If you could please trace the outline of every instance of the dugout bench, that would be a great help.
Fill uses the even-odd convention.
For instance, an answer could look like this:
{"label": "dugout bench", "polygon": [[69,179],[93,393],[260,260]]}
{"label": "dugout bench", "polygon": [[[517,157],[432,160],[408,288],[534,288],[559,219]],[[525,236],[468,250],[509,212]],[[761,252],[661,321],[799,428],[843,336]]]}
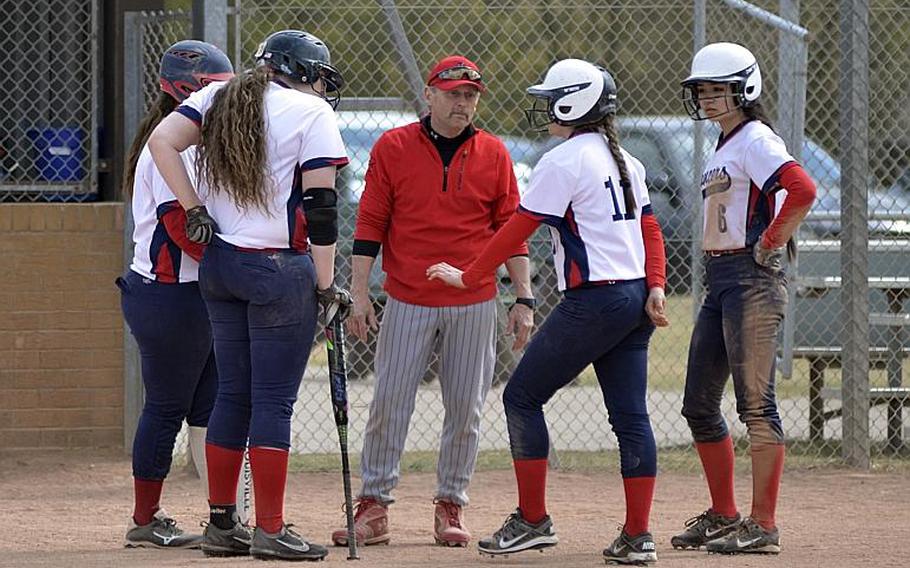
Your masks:
{"label": "dugout bench", "polygon": [[[803,359],[809,363],[809,436],[811,441],[823,441],[826,421],[842,416],[842,390],[825,386],[825,370],[842,366],[842,344],[841,333],[845,326],[841,310],[840,241],[802,241],[800,245],[798,271],[790,290],[792,307],[785,322],[784,334],[791,334],[791,341],[785,340],[782,358]],[[902,375],[904,362],[910,355],[907,330],[910,321],[910,240],[890,240],[878,239],[869,241],[869,275],[868,282],[869,304],[869,368],[886,370],[887,385],[869,388],[869,407],[887,405],[887,443],[890,450],[897,451],[902,447],[903,408],[910,406],[910,386],[905,386]],[[829,403],[837,405],[831,409]]]}

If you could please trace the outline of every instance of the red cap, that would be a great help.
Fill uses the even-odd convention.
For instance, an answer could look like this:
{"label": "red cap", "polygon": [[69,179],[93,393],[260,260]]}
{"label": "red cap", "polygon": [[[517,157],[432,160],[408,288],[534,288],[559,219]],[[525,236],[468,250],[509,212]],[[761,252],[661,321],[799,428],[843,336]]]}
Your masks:
{"label": "red cap", "polygon": [[[459,55],[452,55],[441,59],[433,68],[430,72],[427,78],[427,85],[448,91],[463,85],[471,85],[477,88],[481,91],[485,91],[485,87],[478,67],[475,63],[464,57]],[[460,67],[465,71],[458,76],[461,78],[454,78],[444,79],[439,77],[439,74],[450,70],[457,75]],[[472,79],[468,75],[476,73],[476,78]]]}

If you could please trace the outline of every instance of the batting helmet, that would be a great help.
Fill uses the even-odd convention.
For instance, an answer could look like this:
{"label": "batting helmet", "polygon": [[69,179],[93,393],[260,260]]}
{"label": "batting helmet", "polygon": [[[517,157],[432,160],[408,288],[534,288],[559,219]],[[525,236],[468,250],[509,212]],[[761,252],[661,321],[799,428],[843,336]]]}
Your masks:
{"label": "batting helmet", "polygon": [[174,44],[167,49],[161,59],[159,75],[160,89],[174,98],[178,103],[183,101],[192,93],[202,88],[210,82],[228,80],[234,75],[233,67],[228,57],[218,48],[211,44],[195,40],[183,40]]}
{"label": "batting helmet", "polygon": [[699,50],[693,59],[690,75],[681,83],[683,88],[683,101],[689,116],[695,120],[703,120],[707,118],[700,108],[697,87],[698,83],[730,83],[734,97],[740,107],[748,107],[756,104],[763,88],[760,69],[755,57],[747,48],[735,43],[720,42],[707,45]]}
{"label": "batting helmet", "polygon": [[325,85],[327,93],[334,93],[333,97],[325,96],[326,100],[335,108],[340,98],[339,92],[345,83],[341,73],[331,65],[330,53],[326,44],[318,38],[306,32],[295,30],[284,30],[272,34],[262,42],[256,52],[255,57],[259,65],[265,65],[297,82],[312,84],[321,78]]}
{"label": "batting helmet", "polygon": [[[586,61],[575,59],[567,59],[556,62],[549,68],[542,83],[527,88],[527,93],[535,98],[533,108],[524,110],[531,128],[541,129],[551,122],[565,126],[580,126],[597,123],[617,110],[617,89],[614,79],[607,70]],[[538,108],[538,102],[542,102],[546,108]]]}

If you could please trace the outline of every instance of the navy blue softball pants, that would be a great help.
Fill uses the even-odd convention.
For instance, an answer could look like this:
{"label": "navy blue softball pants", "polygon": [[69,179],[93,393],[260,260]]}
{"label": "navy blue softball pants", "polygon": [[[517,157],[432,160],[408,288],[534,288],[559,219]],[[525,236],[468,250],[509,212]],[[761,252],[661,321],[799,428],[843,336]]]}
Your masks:
{"label": "navy blue softball pants", "polygon": [[756,264],[749,253],[708,258],[706,264],[707,294],[699,313],[693,333],[689,353],[682,415],[686,418],[696,442],[716,442],[728,436],[728,429],[720,409],[724,388],[732,373],[738,416],[746,426],[753,444],[781,444],[784,440],[775,394],[775,354],[778,335],[787,301],[785,276]]}
{"label": "navy blue softball pants", "polygon": [[293,408],[315,335],[317,319],[316,274],[310,255],[291,252],[244,252],[217,238],[207,248],[200,266],[200,287],[211,318],[217,364],[220,371],[217,396],[207,432],[207,442],[231,449],[245,449],[249,437],[249,446],[289,449]]}
{"label": "navy blue softball pants", "polygon": [[208,315],[197,283],[160,283],[143,277],[131,270],[116,281],[121,291],[121,306],[126,321],[137,342],[141,357],[141,371],[145,392],[145,402],[134,439],[132,457],[134,478],[146,480],[163,480],[169,472],[176,437],[184,420],[192,427],[206,427],[215,399],[217,376],[212,346],[212,333]]}
{"label": "navy blue softball pants", "polygon": [[589,364],[593,364],[603,395],[611,427],[619,442],[622,477],[656,476],[656,446],[647,408],[647,349],[654,327],[644,310],[647,293],[645,281],[642,279],[569,290],[532,339],[503,394],[513,459],[545,459],[549,452],[549,439],[542,407],[558,390],[569,383]]}

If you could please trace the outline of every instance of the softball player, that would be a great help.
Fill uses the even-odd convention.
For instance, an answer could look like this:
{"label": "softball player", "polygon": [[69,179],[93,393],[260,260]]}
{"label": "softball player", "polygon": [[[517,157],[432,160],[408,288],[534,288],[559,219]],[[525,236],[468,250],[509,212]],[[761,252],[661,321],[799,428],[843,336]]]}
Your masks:
{"label": "softball player", "polygon": [[626,498],[626,520],[620,535],[603,553],[606,560],[621,563],[654,562],[657,556],[648,523],[656,473],[656,447],[646,405],[647,348],[655,325],[669,325],[665,313],[665,256],[660,226],[652,213],[642,163],[620,148],[614,124],[618,93],[612,76],[602,68],[578,59],[565,59],[550,67],[543,82],[526,90],[535,100],[534,108],[526,111],[530,124],[567,140],[543,156],[536,167],[517,212],[491,241],[477,260],[464,272],[443,262],[427,269],[428,277],[460,288],[486,281],[514,244],[525,240],[542,223],[549,227],[554,246],[554,260],[564,297],[533,338],[503,393],[503,397],[519,494],[519,507],[491,537],[479,541],[480,552],[496,555],[556,545],[558,539],[544,505],[549,437],[542,407],[555,393],[593,363],[613,429],[619,441],[621,466]]}
{"label": "softball player", "polygon": [[[706,165],[701,184],[705,212],[703,246],[706,256],[707,294],[699,313],[690,344],[683,409],[703,465],[712,500],[711,508],[687,522],[685,531],[670,540],[675,548],[697,548],[705,544],[709,552],[732,553],[744,552],[779,553],[780,545],[775,512],[785,453],[783,433],[775,397],[775,360],[776,342],[787,299],[782,261],[783,251],[815,199],[815,184],[789,154],[784,144],[770,126],[759,101],[762,90],[761,72],[753,53],[738,44],[718,43],[705,46],[695,55],[689,77],[682,82],[685,106],[693,120],[711,120],[723,129],[714,153]],[[720,409],[724,387],[732,372],[739,419],[746,424],[751,444],[753,490],[751,517],[742,520],[734,500],[734,447]],[[786,197],[777,215],[777,192],[786,189]]]}
{"label": "softball player", "polygon": [[[391,540],[387,511],[400,477],[400,462],[418,387],[437,335],[441,346],[440,384],[445,412],[438,460],[434,518],[434,541],[443,546],[466,546],[472,536],[464,524],[463,509],[468,502],[467,492],[476,461],[483,404],[491,385],[495,358],[496,283],[491,279],[473,290],[452,290],[441,283],[426,281],[425,266],[443,253],[454,262],[469,262],[514,212],[520,197],[508,152],[500,140],[472,124],[485,85],[478,65],[461,55],[452,55],[439,60],[428,75],[425,93],[431,113],[420,121],[385,132],[372,149],[364,194],[360,201],[353,250],[352,289],[355,303],[347,328],[363,341],[378,325],[367,288],[370,269],[381,248],[388,295],[375,359],[376,379],[361,457],[362,486],[355,515],[355,532],[358,543],[377,544]],[[533,309],[526,244],[517,242],[506,263],[518,299],[509,311],[508,330],[515,330],[514,350],[523,347],[533,326]],[[336,545],[347,544],[347,529],[334,530],[331,538]]]}
{"label": "softball player", "polygon": [[[200,545],[201,535],[186,534],[159,507],[164,478],[169,472],[176,436],[185,418],[193,438],[205,430],[214,403],[217,380],[209,320],[197,281],[198,262],[204,247],[187,239],[184,226],[186,214],[156,169],[145,142],[156,125],[190,94],[209,82],[224,80],[233,76],[233,68],[227,56],[214,46],[203,42],[189,40],[178,42],[167,49],[161,60],[159,77],[161,93],[139,127],[139,131],[131,146],[123,189],[126,196],[132,194],[134,256],[129,270],[116,282],[121,291],[122,312],[140,349],[145,402],[133,443],[134,510],[125,541],[127,547],[179,548]],[[192,165],[192,148],[180,156]],[[186,336],[177,336],[174,330],[186,331]]]}
{"label": "softball player", "polygon": [[[333,110],[343,81],[339,71],[331,66],[328,47],[316,37],[301,31],[287,30],[270,35],[256,51],[257,68],[227,82],[214,84],[193,94],[157,128],[149,143],[158,167],[188,212],[187,233],[193,241],[211,241],[200,264],[200,287],[211,317],[219,376],[218,392],[208,429],[206,448],[210,489],[210,522],[203,535],[202,551],[213,556],[250,554],[260,559],[319,560],[326,556],[327,548],[307,542],[284,522],[283,511],[293,407],[315,335],[319,305],[326,309],[343,299],[332,283],[337,224],[335,170],[348,162]],[[235,512],[236,484],[247,439],[255,494],[256,527],[251,544],[244,540]],[[196,142],[201,190],[211,215],[191,187],[179,152]]]}

